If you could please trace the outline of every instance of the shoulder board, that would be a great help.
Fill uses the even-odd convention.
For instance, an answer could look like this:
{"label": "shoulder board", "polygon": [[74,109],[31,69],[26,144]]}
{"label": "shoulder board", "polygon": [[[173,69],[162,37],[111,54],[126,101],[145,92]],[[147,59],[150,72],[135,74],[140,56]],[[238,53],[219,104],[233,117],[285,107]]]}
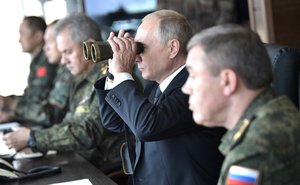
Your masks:
{"label": "shoulder board", "polygon": [[254,119],[255,121],[256,116],[252,116],[249,120],[249,118],[246,118],[244,119],[242,124],[237,132],[233,135],[232,140],[234,144],[231,147],[231,149],[237,145],[242,139],[246,132],[250,124]]}

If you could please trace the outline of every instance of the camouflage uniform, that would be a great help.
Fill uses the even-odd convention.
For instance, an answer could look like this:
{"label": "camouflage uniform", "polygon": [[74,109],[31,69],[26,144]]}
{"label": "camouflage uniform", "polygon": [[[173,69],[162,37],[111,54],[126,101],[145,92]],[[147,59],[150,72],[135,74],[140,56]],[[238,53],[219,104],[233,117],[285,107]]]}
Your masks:
{"label": "camouflage uniform", "polygon": [[22,118],[27,114],[28,114],[29,109],[32,110],[31,106],[32,104],[36,104],[37,101],[41,104],[38,106],[34,106],[36,110],[37,109],[42,109],[43,106],[41,102],[46,99],[49,93],[52,88],[53,81],[56,75],[57,65],[49,64],[43,50],[41,50],[41,52],[31,61],[30,68],[30,73],[28,79],[28,83],[23,95],[19,98],[15,113],[18,121],[22,122],[27,121]]}
{"label": "camouflage uniform", "polygon": [[225,23],[231,23],[236,22],[236,13],[234,4],[234,0],[158,0],[157,5],[157,9],[169,9],[174,10],[184,15],[190,23],[194,33],[201,31],[202,29],[210,27],[218,24]]}
{"label": "camouflage uniform", "polygon": [[268,90],[257,97],[250,105],[233,130],[229,131],[222,139],[222,143],[219,148],[226,157],[223,164],[219,180],[218,185],[225,185],[229,168],[233,165],[244,167],[256,170],[259,172],[259,184],[268,185],[281,185],[285,184],[292,185],[298,185],[300,181],[299,171],[300,173],[300,114],[298,110],[290,100],[285,96],[281,96],[275,99],[271,90]]}
{"label": "camouflage uniform", "polygon": [[70,103],[69,110],[62,122],[51,127],[51,128],[35,131],[34,135],[36,140],[36,149],[40,151],[52,150],[63,151],[72,151],[77,150],[83,156],[95,165],[100,168],[114,162],[119,162],[120,160],[119,150],[121,145],[124,141],[124,135],[113,133],[107,130],[102,126],[99,115],[98,103],[98,99],[93,88],[93,86],[97,79],[102,78],[105,74],[106,70],[102,70],[102,74],[99,74],[99,68],[106,69],[106,64],[97,63],[89,74],[75,77],[70,97]]}
{"label": "camouflage uniform", "polygon": [[60,66],[57,70],[57,74],[53,82],[53,87],[50,92],[47,98],[43,100],[36,102],[32,101],[29,108],[23,110],[21,119],[27,122],[37,124],[46,127],[48,127],[56,123],[61,122],[65,115],[68,108],[68,103],[71,86],[73,77],[69,71],[65,66]]}

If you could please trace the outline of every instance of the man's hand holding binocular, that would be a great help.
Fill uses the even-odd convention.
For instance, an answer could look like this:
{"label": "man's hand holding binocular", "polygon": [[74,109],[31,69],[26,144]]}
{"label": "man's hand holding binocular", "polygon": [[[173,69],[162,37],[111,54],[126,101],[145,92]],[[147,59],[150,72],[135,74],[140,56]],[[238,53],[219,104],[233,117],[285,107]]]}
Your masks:
{"label": "man's hand holding binocular", "polygon": [[113,56],[112,60],[109,61],[109,65],[110,73],[111,73],[115,76],[123,72],[132,74],[134,64],[135,64],[136,55],[137,51],[137,45],[136,43],[129,33],[124,31],[125,30],[120,30],[118,34],[118,36],[115,36],[113,32],[111,32],[107,41],[108,41],[111,47],[113,52]]}

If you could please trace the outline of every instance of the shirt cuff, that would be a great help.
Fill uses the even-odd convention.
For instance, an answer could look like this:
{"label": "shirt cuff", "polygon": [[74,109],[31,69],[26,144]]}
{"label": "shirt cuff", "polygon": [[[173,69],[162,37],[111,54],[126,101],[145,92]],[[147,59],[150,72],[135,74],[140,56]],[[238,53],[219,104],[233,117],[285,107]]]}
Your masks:
{"label": "shirt cuff", "polygon": [[124,72],[122,73],[117,74],[119,75],[114,76],[114,78],[113,82],[109,82],[109,80],[107,77],[105,85],[105,90],[108,90],[113,88],[118,85],[124,81],[129,80],[134,80],[131,74],[129,73]]}

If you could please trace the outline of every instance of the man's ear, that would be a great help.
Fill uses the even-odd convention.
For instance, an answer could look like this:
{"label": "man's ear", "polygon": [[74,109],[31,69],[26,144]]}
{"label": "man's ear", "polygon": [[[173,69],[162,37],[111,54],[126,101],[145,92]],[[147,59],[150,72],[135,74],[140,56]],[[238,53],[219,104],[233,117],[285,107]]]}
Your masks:
{"label": "man's ear", "polygon": [[43,32],[38,30],[39,31],[34,32],[34,37],[37,41],[42,42],[44,39],[44,33]]}
{"label": "man's ear", "polygon": [[180,48],[180,43],[177,39],[173,39],[169,41],[168,44],[169,51],[170,55],[170,58],[175,58],[179,52]]}
{"label": "man's ear", "polygon": [[226,96],[228,96],[232,94],[237,90],[238,82],[238,77],[236,73],[231,69],[225,69],[220,72],[221,82],[221,84],[223,88],[223,94]]}

